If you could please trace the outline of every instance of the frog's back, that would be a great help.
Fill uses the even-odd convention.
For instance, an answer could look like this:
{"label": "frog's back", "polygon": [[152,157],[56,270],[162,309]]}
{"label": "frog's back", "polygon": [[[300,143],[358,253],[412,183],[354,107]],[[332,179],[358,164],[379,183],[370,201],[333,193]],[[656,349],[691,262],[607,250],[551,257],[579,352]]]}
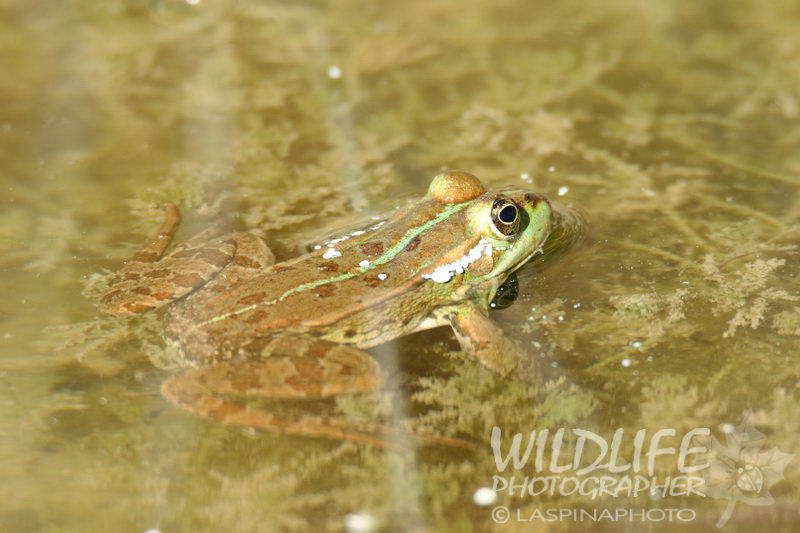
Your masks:
{"label": "frog's back", "polygon": [[200,336],[210,341],[226,338],[250,338],[275,332],[311,332],[341,341],[348,342],[346,332],[357,331],[350,342],[365,344],[362,337],[375,334],[374,342],[414,329],[415,324],[428,316],[444,296],[441,285],[427,283],[423,275],[448,250],[460,256],[470,240],[454,233],[454,228],[463,227],[463,220],[441,225],[433,224],[437,216],[442,220],[442,206],[431,203],[431,210],[418,203],[412,209],[396,215],[393,219],[327,242],[310,253],[265,269],[254,277],[234,284],[211,283],[173,308],[171,319],[173,335],[184,338]]}
{"label": "frog's back", "polygon": [[235,323],[246,329],[259,330],[322,327],[332,325],[345,316],[374,305],[410,289],[424,280],[420,277],[417,282],[375,268],[367,270],[357,264],[349,265],[347,261],[334,261],[319,254],[308,254],[293,260],[271,266],[253,279],[246,280],[222,290],[214,287],[199,291],[185,301],[182,312],[190,314],[192,323],[219,325],[224,322],[229,328]]}

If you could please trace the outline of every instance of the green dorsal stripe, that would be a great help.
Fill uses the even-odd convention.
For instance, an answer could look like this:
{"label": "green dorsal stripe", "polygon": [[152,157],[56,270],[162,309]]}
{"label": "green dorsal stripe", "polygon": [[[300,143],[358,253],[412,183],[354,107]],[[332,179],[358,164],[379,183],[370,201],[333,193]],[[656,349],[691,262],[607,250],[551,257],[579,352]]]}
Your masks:
{"label": "green dorsal stripe", "polygon": [[451,204],[434,218],[422,225],[411,229],[397,243],[384,253],[367,267],[359,267],[360,272],[365,272],[377,266],[385,264],[395,258],[413,239],[446,219],[451,215],[461,210],[471,202],[469,201],[458,204]]}
{"label": "green dorsal stripe", "polygon": [[213,318],[203,322],[201,326],[219,321],[254,309],[261,306],[272,305],[283,300],[292,294],[309,290],[325,284],[347,280],[376,267],[387,263],[393,259],[416,237],[445,220],[453,214],[463,210],[472,200],[457,204],[451,204],[432,219],[421,225],[408,230],[404,236],[394,245],[366,267],[358,267],[358,271],[345,273],[334,277],[302,284],[285,291],[281,296],[275,299],[250,305],[245,307]]}

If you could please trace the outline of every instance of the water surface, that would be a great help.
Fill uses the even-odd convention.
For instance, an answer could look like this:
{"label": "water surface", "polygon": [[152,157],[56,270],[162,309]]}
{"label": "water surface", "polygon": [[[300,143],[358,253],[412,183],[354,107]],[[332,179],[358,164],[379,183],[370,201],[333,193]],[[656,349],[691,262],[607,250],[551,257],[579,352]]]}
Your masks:
{"label": "water surface", "polygon": [[[800,397],[797,356],[800,339],[797,245],[800,228],[800,11],[794,2],[516,2],[194,1],[63,2],[7,0],[0,9],[0,59],[7,75],[0,82],[0,323],[2,529],[18,531],[363,531],[642,531],[707,531],[732,498],[563,496],[512,498],[500,493],[497,502],[528,517],[535,508],[690,508],[697,514],[689,523],[492,522],[491,508],[473,500],[497,472],[488,441],[493,425],[509,433],[580,427],[610,438],[614,431],[708,428],[722,441],[748,409],[765,442],[753,455],[775,448],[789,454],[800,452]],[[157,227],[163,200],[178,203],[186,216],[181,238],[213,223],[229,229],[261,228],[282,259],[296,254],[302,243],[391,205],[387,198],[419,194],[441,168],[464,168],[493,185],[526,186],[586,215],[585,239],[559,260],[533,262],[520,273],[521,296],[514,306],[492,316],[526,344],[545,370],[537,384],[499,379],[460,355],[448,329],[430,331],[372,350],[391,371],[391,384],[375,396],[336,401],[341,416],[357,422],[388,418],[407,427],[470,439],[480,444],[475,453],[428,447],[404,454],[346,443],[248,432],[193,417],[162,400],[158,387],[168,374],[153,364],[163,352],[158,316],[129,321],[101,316],[93,304],[111,272]],[[767,478],[774,505],[736,504],[725,531],[792,531],[798,527],[799,470],[791,461],[783,481]],[[668,475],[676,462],[665,460],[658,472]]]}

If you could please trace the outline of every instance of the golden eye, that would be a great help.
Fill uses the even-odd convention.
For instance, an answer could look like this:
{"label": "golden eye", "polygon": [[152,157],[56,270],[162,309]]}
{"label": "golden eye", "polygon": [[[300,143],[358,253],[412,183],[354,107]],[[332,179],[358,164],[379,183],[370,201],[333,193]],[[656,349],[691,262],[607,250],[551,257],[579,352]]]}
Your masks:
{"label": "golden eye", "polygon": [[509,199],[504,197],[499,197],[494,202],[491,209],[491,218],[493,230],[501,237],[507,237],[515,235],[519,231],[520,221],[520,216],[519,209],[515,203]]}

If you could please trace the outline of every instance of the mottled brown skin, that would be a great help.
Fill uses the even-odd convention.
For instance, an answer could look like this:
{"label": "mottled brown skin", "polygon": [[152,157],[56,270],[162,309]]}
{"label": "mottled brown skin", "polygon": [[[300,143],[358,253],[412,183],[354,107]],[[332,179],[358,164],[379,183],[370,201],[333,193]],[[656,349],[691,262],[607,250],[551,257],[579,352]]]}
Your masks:
{"label": "mottled brown skin", "polygon": [[[231,397],[308,398],[371,391],[382,381],[377,363],[362,350],[420,329],[451,323],[463,347],[489,368],[505,373],[514,368],[508,353],[519,353],[518,345],[505,338],[486,316],[488,302],[503,279],[537,251],[548,230],[544,227],[528,228],[538,232],[500,241],[487,232],[488,210],[499,194],[486,192],[475,177],[464,173],[444,173],[433,180],[428,196],[387,220],[384,224],[289,261],[274,265],[274,257],[262,238],[243,232],[212,239],[204,233],[164,254],[180,220],[177,208],[168,205],[165,221],[155,237],[130,259],[113,279],[100,304],[105,312],[127,316],[168,305],[167,337],[181,348],[182,363],[190,369],[167,380],[161,389],[168,399],[192,412],[231,424],[292,434],[324,436],[391,447],[392,428],[359,426],[307,416],[290,419],[232,401]],[[488,239],[518,247],[481,256],[445,282],[435,282],[430,276],[437,268],[457,261]],[[549,208],[540,196],[521,192],[509,195],[522,210],[536,216],[541,227],[549,222]],[[414,435],[421,439],[459,447],[468,443],[436,436]],[[506,257],[510,266],[492,275],[492,270]]]}

